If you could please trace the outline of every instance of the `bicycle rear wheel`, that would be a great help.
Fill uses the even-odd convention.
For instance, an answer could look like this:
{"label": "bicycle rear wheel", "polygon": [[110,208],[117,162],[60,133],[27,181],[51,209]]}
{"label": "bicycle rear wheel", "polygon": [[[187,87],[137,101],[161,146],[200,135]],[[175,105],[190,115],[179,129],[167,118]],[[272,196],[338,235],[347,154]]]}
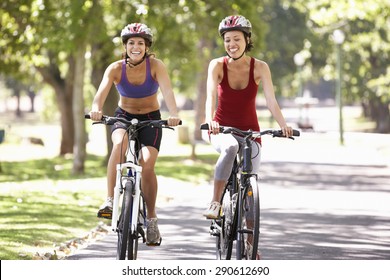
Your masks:
{"label": "bicycle rear wheel", "polygon": [[133,180],[126,180],[125,186],[123,195],[122,206],[120,215],[118,223],[118,228],[117,232],[118,232],[117,255],[117,259],[121,260],[125,260],[126,256],[126,252],[129,247],[128,244],[130,236],[130,226],[131,208],[133,199],[132,192],[134,185]]}
{"label": "bicycle rear wheel", "polygon": [[231,196],[231,192],[227,188],[221,200],[220,219],[216,220],[215,222],[218,228],[216,238],[216,253],[217,259],[222,260],[230,260],[231,258],[233,243],[233,239],[231,233],[232,229],[233,217],[232,205]]}
{"label": "bicycle rear wheel", "polygon": [[241,244],[241,258],[244,259],[255,260],[259,258],[258,251],[259,240],[260,226],[260,208],[259,191],[257,183],[256,176],[251,176],[249,179],[250,186],[247,187],[243,199],[242,232],[242,236],[243,244]]}

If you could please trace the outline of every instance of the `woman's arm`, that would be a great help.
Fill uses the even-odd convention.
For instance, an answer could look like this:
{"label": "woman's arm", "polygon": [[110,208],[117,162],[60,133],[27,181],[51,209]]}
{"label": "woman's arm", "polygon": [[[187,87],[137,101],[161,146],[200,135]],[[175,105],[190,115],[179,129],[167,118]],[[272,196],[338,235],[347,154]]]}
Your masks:
{"label": "woman's arm", "polygon": [[292,136],[292,128],[288,126],[282,113],[278,103],[275,96],[273,84],[270,70],[268,65],[262,61],[258,61],[261,75],[261,79],[268,109],[269,109],[272,115],[279,125],[283,132],[287,137]]}
{"label": "woman's arm", "polygon": [[91,119],[95,121],[99,121],[101,119],[103,112],[102,114],[102,109],[109,92],[110,92],[111,87],[115,79],[115,68],[116,62],[115,62],[111,64],[110,64],[105,71],[100,84],[96,93],[93,100],[91,109],[90,113]]}
{"label": "woman's arm", "polygon": [[209,125],[209,130],[216,134],[219,133],[219,126],[218,122],[214,121],[214,117],[216,109],[217,99],[217,89],[221,79],[221,66],[218,59],[213,59],[210,63],[208,69],[207,83],[207,87],[206,112],[206,121]]}
{"label": "woman's arm", "polygon": [[157,59],[153,59],[156,71],[156,79],[158,83],[163,96],[165,102],[169,111],[168,125],[173,126],[178,125],[180,120],[178,116],[178,112],[176,102],[171,83],[168,73],[165,66],[162,61]]}

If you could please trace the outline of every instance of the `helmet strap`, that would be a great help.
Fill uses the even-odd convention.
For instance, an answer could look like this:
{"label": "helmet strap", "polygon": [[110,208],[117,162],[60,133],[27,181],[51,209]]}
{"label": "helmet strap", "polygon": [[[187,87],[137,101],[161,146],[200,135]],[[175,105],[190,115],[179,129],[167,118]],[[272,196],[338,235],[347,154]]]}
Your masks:
{"label": "helmet strap", "polygon": [[244,52],[237,58],[233,58],[226,52],[226,53],[229,57],[230,59],[231,57],[234,61],[238,60],[243,57],[247,49],[248,45],[248,39],[245,33],[246,32],[243,32],[244,34],[246,44]]}
{"label": "helmet strap", "polygon": [[234,61],[238,60],[244,56],[245,52],[245,51],[241,54],[242,55],[237,58],[234,58],[230,56],[226,51],[226,54],[230,57],[228,58],[232,58]]}
{"label": "helmet strap", "polygon": [[136,63],[132,63],[130,62],[130,58],[127,54],[126,52],[126,64],[129,65],[130,68],[132,68],[140,64],[144,61],[146,57],[146,52],[144,55],[141,61],[140,61]]}

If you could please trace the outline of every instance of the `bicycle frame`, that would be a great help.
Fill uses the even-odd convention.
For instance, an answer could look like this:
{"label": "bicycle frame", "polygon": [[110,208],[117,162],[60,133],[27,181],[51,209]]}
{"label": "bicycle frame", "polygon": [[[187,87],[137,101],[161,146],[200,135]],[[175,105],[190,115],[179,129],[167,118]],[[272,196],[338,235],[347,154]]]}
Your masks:
{"label": "bicycle frame", "polygon": [[[242,226],[241,222],[244,218],[243,211],[243,203],[247,194],[249,187],[252,187],[251,180],[250,182],[252,176],[257,182],[257,174],[252,173],[251,152],[251,148],[250,137],[247,136],[245,139],[245,144],[241,148],[242,153],[238,153],[236,156],[236,162],[233,168],[232,173],[233,178],[232,182],[234,187],[235,185],[237,189],[234,191],[237,193],[235,206],[232,210],[234,211],[234,215],[232,223],[232,233],[234,233],[236,241],[236,259],[241,259],[242,257],[241,253],[244,240],[242,235],[245,233],[249,234],[253,234],[253,232],[246,232]],[[234,184],[235,180],[237,183]]]}
{"label": "bicycle frame", "polygon": [[[252,163],[252,142],[257,138],[267,134],[276,137],[284,137],[282,130],[267,130],[260,132],[249,130],[245,131],[232,127],[220,126],[220,132],[225,134],[230,133],[244,137],[244,142],[236,156],[233,168],[220,202],[222,207],[219,218],[211,222],[210,233],[217,237],[217,258],[222,258],[222,254],[227,259],[231,258],[232,249],[234,240],[236,240],[236,259],[258,259],[258,246],[260,227],[260,203],[258,186],[257,181],[257,174],[252,173],[253,168]],[[292,136],[299,136],[300,132],[293,129],[293,135],[289,137],[290,139],[294,139]],[[209,124],[202,124],[200,128],[203,130],[209,130]],[[237,192],[236,199],[234,207],[233,195]],[[231,197],[226,197],[228,190]],[[250,188],[252,188],[252,192],[250,194]]]}
{"label": "bicycle frame", "polygon": [[[129,144],[127,158],[125,163],[117,164],[116,169],[116,184],[114,188],[113,213],[111,226],[113,231],[117,231],[117,225],[119,213],[119,202],[120,196],[123,191],[123,184],[122,180],[123,174],[126,171],[131,174],[136,174],[135,179],[135,188],[134,199],[132,207],[132,216],[131,233],[134,233],[137,228],[139,204],[140,200],[141,193],[141,189],[140,185],[141,183],[141,179],[142,167],[132,162],[129,155],[131,150],[130,149],[135,147],[133,139]],[[135,154],[131,159],[136,160]],[[130,141],[130,135],[129,138]]]}
{"label": "bicycle frame", "polygon": [[[168,120],[149,120],[139,121],[136,119],[129,120],[121,117],[112,117],[103,115],[100,121],[92,123],[97,124],[113,125],[117,122],[121,122],[127,126],[127,135],[126,135],[128,140],[126,153],[126,159],[124,163],[120,163],[116,165],[116,180],[114,188],[114,194],[111,227],[113,231],[118,233],[118,240],[117,257],[121,259],[125,259],[126,251],[129,259],[136,259],[138,247],[138,238],[142,237],[144,243],[146,242],[145,233],[143,227],[146,221],[146,208],[141,189],[141,180],[142,168],[138,163],[138,159],[141,148],[138,138],[138,131],[143,127],[149,126],[153,128],[168,128],[174,130],[168,124]],[[85,118],[89,119],[91,115],[85,115]],[[122,208],[119,204],[122,196]],[[179,125],[183,123],[180,120]]]}

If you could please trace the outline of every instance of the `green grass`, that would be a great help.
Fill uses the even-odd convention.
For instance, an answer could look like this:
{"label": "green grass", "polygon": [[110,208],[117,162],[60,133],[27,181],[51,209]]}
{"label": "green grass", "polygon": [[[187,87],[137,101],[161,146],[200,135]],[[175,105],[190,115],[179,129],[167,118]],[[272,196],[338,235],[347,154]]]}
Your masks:
{"label": "green grass", "polygon": [[[53,252],[61,244],[83,235],[97,226],[99,221],[96,217],[96,210],[105,195],[105,181],[106,167],[103,157],[89,155],[85,164],[85,175],[72,175],[72,159],[67,159],[63,157],[58,157],[51,159],[40,159],[21,162],[1,162],[2,172],[0,172],[0,248],[0,260],[11,260],[32,259],[36,253]],[[164,176],[186,181],[198,182],[210,180],[217,155],[213,154],[210,155],[199,155],[196,160],[191,160],[185,156],[160,156],[156,168],[156,173],[160,176]]]}
{"label": "green grass", "polygon": [[96,205],[101,202],[102,193],[93,189],[89,190],[81,188],[79,191],[57,186],[34,187],[38,182],[45,183],[42,181],[38,181],[29,188],[27,183],[24,188],[10,187],[5,190],[3,186],[0,193],[0,203],[1,207],[0,218],[1,222],[0,227],[0,246],[2,249],[0,253],[0,259],[5,260],[32,259],[36,253],[43,254],[47,252],[53,253],[55,248],[61,244],[77,237],[97,226],[96,213]]}
{"label": "green grass", "polygon": [[85,173],[82,175],[76,175],[72,174],[73,160],[63,157],[57,157],[50,159],[42,159],[25,161],[19,162],[20,161],[10,162],[1,162],[2,171],[0,174],[0,182],[19,182],[29,180],[47,179],[54,180],[66,180],[86,178],[93,178],[105,176],[106,172],[106,168],[103,157],[93,155],[89,155],[85,163]]}

